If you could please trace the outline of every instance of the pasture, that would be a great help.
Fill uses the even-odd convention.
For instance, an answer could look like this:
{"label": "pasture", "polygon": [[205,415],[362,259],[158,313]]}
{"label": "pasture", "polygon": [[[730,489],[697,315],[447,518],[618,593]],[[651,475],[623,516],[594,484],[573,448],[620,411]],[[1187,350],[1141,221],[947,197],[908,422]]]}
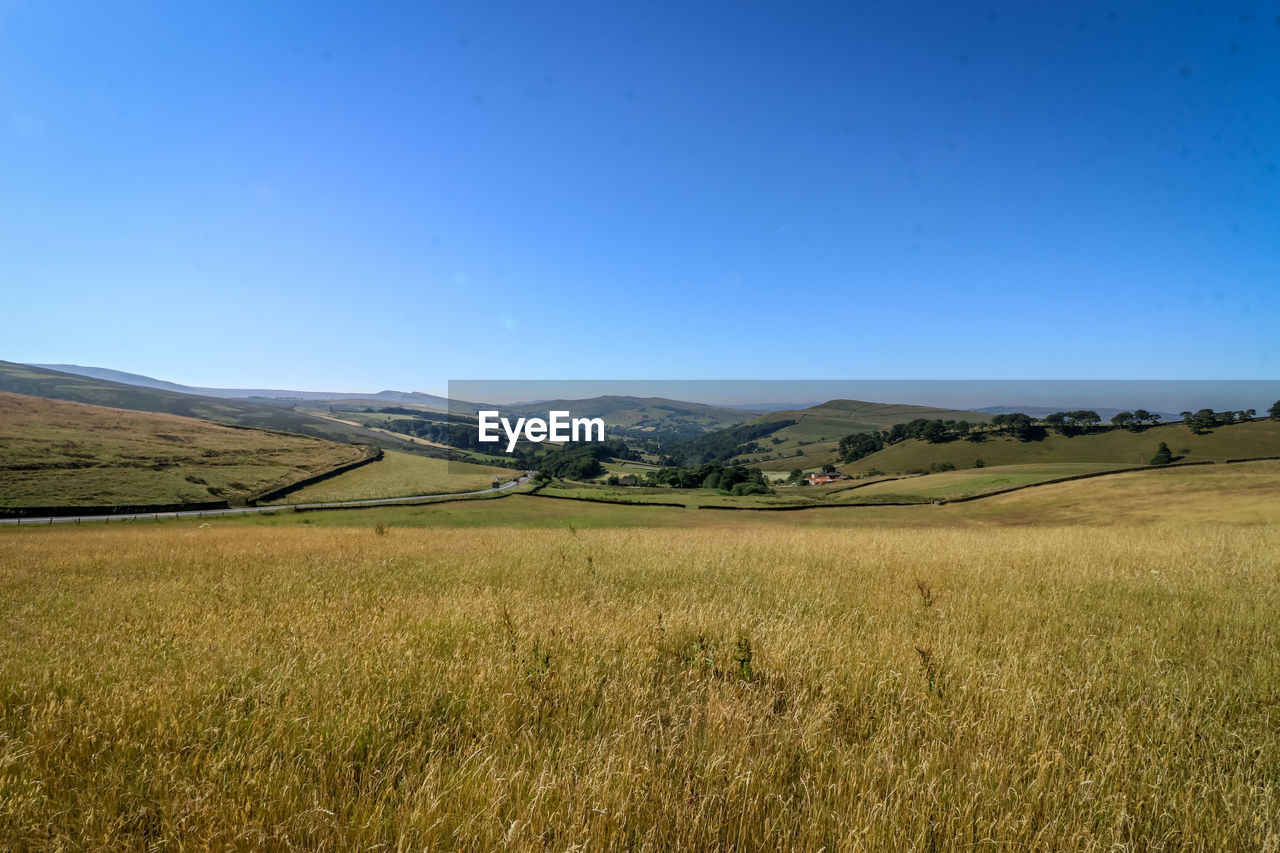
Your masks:
{"label": "pasture", "polygon": [[470,491],[489,487],[494,479],[510,480],[518,473],[512,469],[484,466],[388,450],[382,459],[303,488],[286,496],[280,503],[299,503],[373,499]]}
{"label": "pasture", "polygon": [[45,848],[267,847],[280,849],[563,848],[628,849],[1274,849],[1280,832],[1280,636],[1280,463],[1148,471],[1049,486],[955,506],[861,507],[761,513],[577,503],[522,496],[426,506],[229,519],[0,529],[0,847]]}
{"label": "pasture", "polygon": [[132,411],[0,392],[0,506],[65,506],[186,503],[222,499],[237,502],[268,489],[289,484],[365,457],[364,448],[305,436],[235,427],[174,415]]}

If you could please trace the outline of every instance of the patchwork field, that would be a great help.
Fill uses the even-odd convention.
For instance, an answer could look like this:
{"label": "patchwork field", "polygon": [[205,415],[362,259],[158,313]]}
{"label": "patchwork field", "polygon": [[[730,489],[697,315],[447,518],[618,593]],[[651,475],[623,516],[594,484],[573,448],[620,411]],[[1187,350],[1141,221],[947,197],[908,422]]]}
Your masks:
{"label": "patchwork field", "polygon": [[283,499],[282,503],[299,503],[370,499],[470,491],[489,487],[495,478],[505,481],[513,479],[519,473],[512,469],[476,465],[388,450],[381,459],[291,493]]}
{"label": "patchwork field", "polygon": [[297,435],[232,427],[174,415],[139,412],[0,392],[0,506],[67,506],[188,503],[222,499],[234,501],[364,458],[364,448]]}
{"label": "patchwork field", "polygon": [[1046,525],[1084,525],[1099,527],[1131,523],[1280,525],[1280,460],[1232,465],[1153,469],[1065,483],[1056,483],[964,503],[914,506],[832,505],[783,511],[741,511],[565,500],[518,494],[493,500],[448,503],[434,506],[372,508],[354,513],[346,511],[291,513],[218,520],[215,525],[287,526],[300,525],[442,527],[681,528],[716,529],[775,525],[783,527],[976,527]]}

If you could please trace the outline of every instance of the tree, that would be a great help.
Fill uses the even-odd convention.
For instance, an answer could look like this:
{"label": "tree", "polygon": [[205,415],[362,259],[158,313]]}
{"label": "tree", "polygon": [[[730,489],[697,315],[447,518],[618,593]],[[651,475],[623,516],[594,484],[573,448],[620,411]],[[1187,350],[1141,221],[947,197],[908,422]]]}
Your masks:
{"label": "tree", "polygon": [[788,480],[791,482],[797,482],[804,479],[804,475],[801,469],[797,468],[792,470],[788,476]]}
{"label": "tree", "polygon": [[1136,409],[1133,414],[1134,420],[1140,424],[1144,424],[1149,423],[1153,425],[1159,421],[1159,415],[1154,414],[1144,409]]}
{"label": "tree", "polygon": [[1272,420],[1280,420],[1280,399],[1268,409],[1268,417]]}
{"label": "tree", "polygon": [[943,422],[939,420],[935,420],[928,423],[921,431],[920,438],[930,443],[938,443],[944,441],[948,436],[947,428]]}
{"label": "tree", "polygon": [[1072,420],[1077,424],[1083,427],[1086,431],[1101,422],[1101,418],[1096,411],[1088,410],[1077,410],[1069,413]]}
{"label": "tree", "polygon": [[1169,448],[1165,442],[1161,442],[1156,453],[1152,458],[1149,464],[1156,465],[1166,465],[1172,462],[1172,454]]}
{"label": "tree", "polygon": [[854,462],[882,449],[884,442],[881,433],[876,433],[855,433],[842,438],[839,444],[841,459],[846,462]]}
{"label": "tree", "polygon": [[993,426],[1018,440],[1028,440],[1034,428],[1034,424],[1031,418],[1023,413],[997,414],[992,420]]}
{"label": "tree", "polygon": [[1190,415],[1188,421],[1188,425],[1192,432],[1198,435],[1210,430],[1219,424],[1217,415],[1210,408],[1204,408]]}
{"label": "tree", "polygon": [[1128,411],[1123,411],[1118,413],[1111,418],[1111,423],[1118,428],[1131,428],[1136,420],[1136,414]]}

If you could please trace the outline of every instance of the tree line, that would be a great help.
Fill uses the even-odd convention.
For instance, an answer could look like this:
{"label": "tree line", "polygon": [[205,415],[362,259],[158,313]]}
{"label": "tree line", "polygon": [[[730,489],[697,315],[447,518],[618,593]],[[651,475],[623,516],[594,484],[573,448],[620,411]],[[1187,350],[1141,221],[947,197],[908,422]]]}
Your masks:
{"label": "tree line", "polygon": [[755,424],[744,424],[676,442],[668,447],[663,462],[673,467],[687,467],[724,462],[736,456],[760,451],[761,447],[756,440],[798,422],[792,418]]}
{"label": "tree line", "polygon": [[[988,425],[970,423],[966,421],[918,418],[906,423],[893,425],[890,429],[850,434],[840,440],[838,450],[841,460],[846,463],[857,461],[894,444],[911,438],[931,443],[941,443],[963,439],[980,443],[991,435],[1004,435],[1023,441],[1043,439],[1050,429],[1062,435],[1071,436],[1116,429],[1139,431],[1162,421],[1161,415],[1142,409],[1121,411],[1112,417],[1109,425],[1103,425],[1101,416],[1094,410],[1058,411],[1038,420],[1024,413],[1007,413],[995,415]],[[1185,411],[1181,413],[1183,421],[1194,433],[1201,434],[1217,427],[1252,420],[1257,414],[1255,409],[1219,412],[1206,408],[1195,412]],[[1269,419],[1280,420],[1280,400],[1268,409]]]}
{"label": "tree line", "polygon": [[685,467],[668,467],[648,472],[645,479],[647,485],[677,488],[701,488],[718,490],[730,495],[738,496],[773,493],[759,468],[749,468],[742,466],[727,466],[716,463],[707,463],[702,465]]}

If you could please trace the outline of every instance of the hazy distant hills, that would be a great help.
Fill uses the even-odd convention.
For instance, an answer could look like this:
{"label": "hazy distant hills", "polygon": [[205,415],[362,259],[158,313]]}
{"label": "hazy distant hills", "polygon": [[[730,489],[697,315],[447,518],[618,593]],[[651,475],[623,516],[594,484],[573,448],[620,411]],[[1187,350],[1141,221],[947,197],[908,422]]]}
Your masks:
{"label": "hazy distant hills", "polygon": [[321,401],[345,401],[358,400],[381,401],[421,406],[444,412],[448,401],[445,397],[418,392],[406,392],[387,390],[373,393],[280,390],[276,389],[234,389],[187,386],[142,375],[98,367],[64,364],[37,364],[31,366],[130,385],[211,397],[244,399],[257,398],[316,402]]}
{"label": "hazy distant hills", "polygon": [[601,418],[610,426],[623,429],[644,431],[681,430],[696,427],[706,430],[715,430],[742,423],[757,416],[760,412],[657,397],[642,397],[606,395],[578,400],[553,400],[502,406],[498,407],[505,412],[531,416],[544,416],[551,410],[568,410],[575,417]]}
{"label": "hazy distant hills", "polygon": [[349,443],[362,443],[397,448],[405,446],[406,442],[382,433],[298,411],[287,401],[274,401],[266,398],[246,399],[222,398],[177,391],[159,387],[149,387],[29,365],[0,361],[0,391],[145,412],[167,413],[238,426],[295,433]]}
{"label": "hazy distant hills", "polygon": [[[706,404],[665,398],[607,395],[575,400],[562,399],[500,405],[452,401],[438,395],[388,390],[370,393],[193,387],[108,368],[74,365],[25,365],[0,361],[0,391],[142,411],[183,415],[226,424],[291,432],[345,442],[366,443],[444,455],[446,448],[425,449],[394,429],[414,432],[403,418],[437,420],[448,410],[473,417],[477,408],[493,408],[510,417],[545,417],[551,410],[566,410],[574,417],[603,418],[612,436],[640,440],[688,439],[740,426],[753,437],[743,442],[737,462],[775,468],[804,467],[835,460],[838,440],[851,433],[881,430],[919,418],[986,422],[999,413],[1023,412],[1036,418],[1074,407],[992,406],[969,410],[839,399],[789,409],[765,402],[749,408]],[[1120,409],[1092,406],[1105,422]],[[1178,415],[1160,412],[1165,420],[1178,420]]]}

